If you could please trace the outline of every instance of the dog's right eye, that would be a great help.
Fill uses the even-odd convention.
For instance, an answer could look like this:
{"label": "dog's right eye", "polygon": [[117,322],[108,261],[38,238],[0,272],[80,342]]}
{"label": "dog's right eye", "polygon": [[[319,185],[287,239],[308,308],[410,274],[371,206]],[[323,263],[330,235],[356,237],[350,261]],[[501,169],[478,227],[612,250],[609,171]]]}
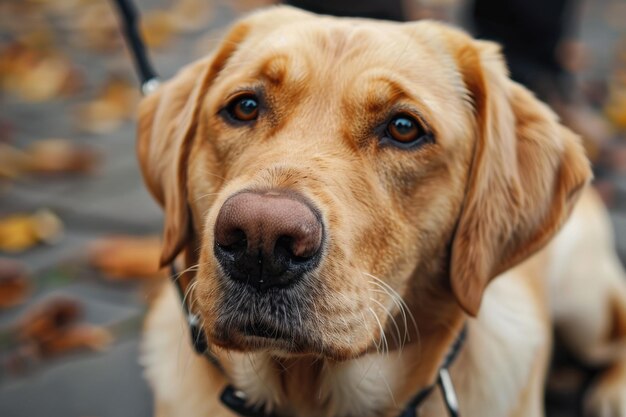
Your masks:
{"label": "dog's right eye", "polygon": [[226,110],[230,117],[235,120],[245,122],[249,122],[257,119],[259,112],[259,102],[256,96],[248,93],[247,95],[239,96],[235,98],[227,105]]}
{"label": "dog's right eye", "polygon": [[432,134],[427,131],[414,117],[404,114],[399,114],[392,118],[386,127],[385,133],[382,139],[382,143],[390,143],[396,146],[404,149],[408,149],[416,147],[434,140]]}

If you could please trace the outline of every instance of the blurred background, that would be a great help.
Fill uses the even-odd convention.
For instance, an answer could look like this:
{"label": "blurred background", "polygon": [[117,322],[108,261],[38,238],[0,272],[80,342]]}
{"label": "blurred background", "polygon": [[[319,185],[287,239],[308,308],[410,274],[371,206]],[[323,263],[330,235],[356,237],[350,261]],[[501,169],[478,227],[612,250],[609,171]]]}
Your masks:
{"label": "blurred background", "polygon": [[[138,348],[143,318],[150,299],[168,273],[157,269],[162,214],[145,190],[136,164],[134,115],[139,98],[138,83],[110,0],[0,0],[0,417],[146,417],[152,415],[152,400],[139,363]],[[542,63],[531,65],[515,54],[534,45],[506,44],[505,50],[516,63],[513,73],[556,109],[566,123],[581,134],[595,166],[595,185],[611,211],[619,254],[626,261],[626,0],[599,0],[523,2],[512,0],[508,3],[534,4],[537,21],[525,20],[523,31],[560,24],[547,67]],[[134,0],[142,14],[141,29],[158,72],[164,79],[172,76],[178,68],[210,51],[231,21],[241,14],[273,2],[269,0]],[[509,19],[522,19],[505,1],[471,0],[389,0],[386,7],[399,7],[391,17],[406,20],[429,18],[454,22],[482,36],[492,37],[489,12],[501,7]],[[580,366],[564,351],[557,347],[547,391],[548,416],[578,416],[580,395],[595,372]],[[539,21],[555,3],[567,11],[559,21]],[[349,1],[331,2],[340,14],[352,14]],[[312,9],[324,2],[292,1]],[[353,2],[356,15],[369,1]]]}

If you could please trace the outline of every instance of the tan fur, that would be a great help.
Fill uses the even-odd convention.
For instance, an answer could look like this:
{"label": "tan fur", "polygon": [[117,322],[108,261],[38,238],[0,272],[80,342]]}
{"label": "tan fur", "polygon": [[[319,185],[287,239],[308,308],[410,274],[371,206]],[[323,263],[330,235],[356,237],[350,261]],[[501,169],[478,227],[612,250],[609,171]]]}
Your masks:
{"label": "tan fur", "polygon": [[[577,137],[560,125],[551,111],[509,78],[497,45],[473,40],[458,30],[432,22],[406,24],[320,17],[283,6],[251,15],[236,24],[214,54],[186,68],[141,103],[138,150],[143,175],[154,197],[164,206],[166,217],[162,263],[170,262],[182,250],[188,271],[184,276],[192,309],[200,314],[209,343],[226,369],[227,379],[192,352],[177,296],[169,285],[154,305],[146,326],[144,360],[160,416],[231,416],[218,402],[218,391],[229,381],[245,392],[250,401],[287,416],[394,416],[419,389],[434,382],[440,364],[464,323],[469,324],[468,340],[452,370],[464,416],[541,416],[542,390],[550,349],[553,317],[583,357],[596,363],[614,363],[617,370],[599,382],[589,408],[618,407],[615,392],[626,387],[622,374],[626,295],[621,268],[614,258],[603,210],[584,189],[591,172]],[[306,341],[297,345],[278,339],[250,337],[219,324],[227,308],[252,301],[226,297],[225,279],[213,254],[213,231],[218,211],[227,198],[240,190],[283,189],[300,192],[320,211],[327,235],[322,262],[308,278],[316,284],[302,295],[294,325],[305,331]],[[380,145],[380,129],[396,113],[410,113],[433,133],[434,142],[409,150]],[[553,296],[571,281],[595,287],[593,298],[578,294],[593,318],[585,326],[604,329],[592,338],[579,337],[573,321],[579,308]],[[234,125],[223,118],[223,108],[234,95],[262,90],[259,118],[250,125]],[[581,193],[583,202],[563,231],[576,236],[543,249],[567,219]],[[444,415],[436,392],[423,405],[424,416]],[[595,276],[591,285],[580,269],[570,268],[570,258]],[[588,231],[581,223],[597,218],[602,230]],[[590,238],[597,244],[591,253],[584,243]],[[603,269],[590,270],[599,258]],[[602,303],[611,295],[610,308]]]}

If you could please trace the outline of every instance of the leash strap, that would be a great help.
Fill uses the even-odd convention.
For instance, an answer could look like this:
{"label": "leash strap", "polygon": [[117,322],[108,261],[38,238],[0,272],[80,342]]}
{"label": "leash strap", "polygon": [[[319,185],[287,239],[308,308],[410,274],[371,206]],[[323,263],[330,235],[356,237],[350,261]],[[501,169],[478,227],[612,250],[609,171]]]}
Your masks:
{"label": "leash strap", "polygon": [[122,24],[123,29],[123,33],[129,47],[141,85],[141,91],[143,95],[147,95],[156,90],[160,83],[157,74],[149,60],[144,43],[138,31],[139,14],[130,0],[115,0]]}

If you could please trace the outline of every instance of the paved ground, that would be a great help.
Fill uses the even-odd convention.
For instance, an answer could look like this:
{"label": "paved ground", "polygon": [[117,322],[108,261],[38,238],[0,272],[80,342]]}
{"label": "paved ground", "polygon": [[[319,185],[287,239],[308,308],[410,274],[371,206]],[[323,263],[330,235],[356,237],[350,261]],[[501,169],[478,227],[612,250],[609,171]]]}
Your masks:
{"label": "paved ground", "polygon": [[[105,57],[80,51],[65,45],[66,52],[87,71],[88,88],[81,96],[68,100],[56,100],[40,104],[21,103],[9,97],[0,97],[0,119],[11,121],[14,126],[14,142],[21,146],[46,137],[65,137],[75,139],[100,149],[104,156],[103,171],[93,176],[36,179],[22,179],[0,190],[0,216],[16,212],[31,212],[43,207],[53,209],[66,224],[66,235],[61,244],[50,247],[41,247],[11,257],[26,262],[37,281],[37,290],[34,297],[24,306],[0,313],[0,328],[6,328],[29,306],[52,293],[75,296],[81,299],[86,307],[86,321],[124,330],[110,349],[99,354],[87,353],[75,354],[34,365],[26,375],[14,375],[0,369],[0,417],[119,417],[152,415],[151,395],[142,377],[138,360],[138,343],[141,318],[145,310],[146,292],[139,284],[113,284],[104,280],[84,265],[84,247],[97,237],[114,233],[137,234],[157,234],[161,226],[161,213],[146,192],[139,176],[134,154],[134,125],[130,121],[113,133],[102,136],[77,134],[71,122],[72,107],[100,85],[111,67],[121,68],[132,78],[131,68],[123,55]],[[154,54],[156,68],[166,78],[195,55],[198,35],[187,35],[176,40],[173,46]],[[593,43],[604,43],[616,35],[607,32],[598,13],[591,13],[582,32]],[[626,217],[624,207],[618,207],[615,218],[620,251],[626,254]],[[236,14],[230,7],[217,5],[214,10],[211,29],[225,26]],[[144,11],[163,3],[156,0],[142,0],[137,2]],[[553,416],[573,415],[561,405],[560,412],[554,411]],[[617,176],[617,183],[626,191],[626,180]],[[599,64],[592,71],[607,71]],[[602,49],[603,55],[611,52],[611,47]]]}
{"label": "paved ground", "polygon": [[[100,150],[104,161],[101,172],[93,176],[70,176],[61,178],[23,179],[0,191],[0,216],[18,212],[32,212],[43,207],[51,208],[65,222],[66,234],[60,245],[39,247],[17,256],[8,256],[25,262],[36,279],[37,290],[33,298],[21,307],[0,313],[0,328],[5,328],[29,306],[50,295],[67,295],[79,298],[86,308],[86,322],[112,327],[127,324],[128,328],[106,352],[73,354],[34,365],[26,375],[13,375],[0,368],[0,417],[35,417],[39,416],[64,417],[146,417],[152,414],[151,396],[138,363],[138,340],[146,296],[140,285],[109,283],[84,266],[85,245],[98,237],[113,234],[160,234],[162,217],[161,212],[146,191],[139,174],[134,149],[135,125],[131,122],[126,123],[118,130],[105,136],[77,134],[71,118],[74,105],[93,93],[106,77],[110,68],[114,67],[134,80],[134,74],[125,56],[104,56],[64,45],[63,49],[84,69],[88,80],[87,90],[79,97],[69,100],[56,100],[40,104],[22,103],[10,97],[0,97],[0,117],[13,123],[14,132],[13,143],[23,146],[39,139],[53,137],[69,138],[83,142]],[[195,54],[197,35],[175,40],[174,46],[153,53],[156,68],[164,78],[170,77],[183,64],[190,61]],[[212,28],[228,25],[234,12],[224,6],[216,8]],[[164,2],[145,0],[137,2],[142,9],[149,9]]]}

